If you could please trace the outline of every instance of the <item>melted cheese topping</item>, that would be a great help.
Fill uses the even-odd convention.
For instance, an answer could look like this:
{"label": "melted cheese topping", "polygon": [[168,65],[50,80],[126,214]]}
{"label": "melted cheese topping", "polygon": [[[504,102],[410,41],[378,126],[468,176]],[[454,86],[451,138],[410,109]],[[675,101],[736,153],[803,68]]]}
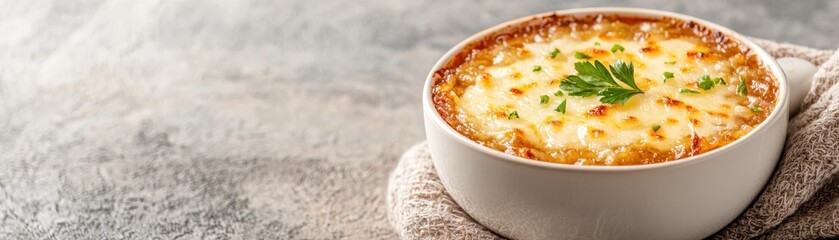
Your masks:
{"label": "melted cheese topping", "polygon": [[[684,31],[667,31],[666,24],[653,20],[630,23],[600,18],[582,27],[578,21],[565,27],[550,26],[535,34],[523,34],[472,53],[434,94],[445,96],[451,109],[438,107],[456,129],[482,144],[519,156],[553,162],[589,165],[626,165],[662,162],[698,154],[726,144],[747,133],[767,116],[774,104],[775,84],[762,67],[749,66],[755,57],[741,51],[733,52],[737,47],[722,48],[705,42],[698,36],[671,37]],[[633,96],[624,106],[600,103],[599,96],[582,97],[570,96],[558,86],[569,75],[578,75],[574,67],[575,62],[599,60],[607,66],[618,60],[634,63],[636,84],[645,93]],[[707,90],[701,89],[697,84],[704,75],[714,78],[722,78],[725,82]],[[743,80],[752,88],[758,87],[758,94],[748,97],[737,93],[737,88]],[[562,113],[555,110],[562,101],[566,101],[566,112]],[[575,59],[576,52],[592,56],[589,60]],[[626,37],[614,36],[616,28],[625,30]],[[612,53],[611,48],[619,44],[625,50]],[[672,72],[674,76],[665,82],[664,72]],[[679,93],[683,89],[690,89],[700,93]],[[547,104],[540,101],[543,94],[549,97]],[[555,48],[560,52],[555,58],[550,55]],[[514,110],[519,118],[509,116]],[[755,112],[758,106],[764,111]]]}

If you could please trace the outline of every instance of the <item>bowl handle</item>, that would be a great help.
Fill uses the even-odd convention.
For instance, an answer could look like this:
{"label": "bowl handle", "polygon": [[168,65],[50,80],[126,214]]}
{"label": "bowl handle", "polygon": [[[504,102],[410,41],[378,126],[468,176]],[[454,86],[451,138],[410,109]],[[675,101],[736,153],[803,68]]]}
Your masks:
{"label": "bowl handle", "polygon": [[810,62],[802,59],[787,57],[785,58],[780,58],[776,60],[784,72],[790,89],[789,105],[790,109],[790,116],[793,116],[799,112],[803,100],[811,88],[812,83],[812,79],[817,70],[818,70],[816,66]]}

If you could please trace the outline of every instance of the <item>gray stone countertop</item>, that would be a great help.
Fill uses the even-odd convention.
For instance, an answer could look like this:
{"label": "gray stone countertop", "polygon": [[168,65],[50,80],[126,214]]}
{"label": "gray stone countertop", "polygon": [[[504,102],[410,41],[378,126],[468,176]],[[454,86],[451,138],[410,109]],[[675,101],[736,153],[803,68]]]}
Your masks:
{"label": "gray stone countertop", "polygon": [[6,1],[0,3],[0,114],[0,239],[229,239],[275,238],[312,239],[394,239],[383,208],[388,175],[402,151],[424,138],[420,107],[420,87],[430,67],[451,46],[477,31],[513,18],[559,9],[592,6],[633,6],[670,10],[704,18],[753,36],[821,48],[835,48],[839,42],[839,1],[698,1],[694,0],[572,1],[384,1],[362,0],[199,1],[177,0],[119,1]]}

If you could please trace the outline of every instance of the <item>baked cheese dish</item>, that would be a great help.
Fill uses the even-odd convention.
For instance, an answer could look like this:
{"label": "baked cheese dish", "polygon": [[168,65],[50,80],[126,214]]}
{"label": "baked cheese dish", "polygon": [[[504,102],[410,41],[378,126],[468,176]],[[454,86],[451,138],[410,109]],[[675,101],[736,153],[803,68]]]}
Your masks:
{"label": "baked cheese dish", "polygon": [[723,146],[747,134],[773,112],[779,85],[770,72],[746,46],[723,34],[694,23],[675,19],[648,19],[598,15],[585,17],[552,16],[536,18],[524,24],[510,26],[468,45],[434,74],[433,100],[438,113],[457,131],[480,144],[513,155],[542,161],[581,165],[636,165],[671,161],[703,153]]}

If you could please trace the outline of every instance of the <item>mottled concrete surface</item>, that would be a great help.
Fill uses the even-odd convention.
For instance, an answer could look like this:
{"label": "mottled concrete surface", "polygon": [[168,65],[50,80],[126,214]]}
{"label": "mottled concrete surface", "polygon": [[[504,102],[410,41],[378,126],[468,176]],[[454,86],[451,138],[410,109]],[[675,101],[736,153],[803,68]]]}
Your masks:
{"label": "mottled concrete surface", "polygon": [[382,207],[387,176],[401,152],[423,138],[419,99],[422,80],[437,58],[456,42],[481,29],[512,18],[545,11],[584,6],[638,6],[671,10],[705,18],[754,36],[825,48],[839,44],[839,1],[610,1],[481,1],[314,1],[292,0],[270,1],[19,1],[0,1],[0,239],[151,239],[199,238],[394,239]]}

